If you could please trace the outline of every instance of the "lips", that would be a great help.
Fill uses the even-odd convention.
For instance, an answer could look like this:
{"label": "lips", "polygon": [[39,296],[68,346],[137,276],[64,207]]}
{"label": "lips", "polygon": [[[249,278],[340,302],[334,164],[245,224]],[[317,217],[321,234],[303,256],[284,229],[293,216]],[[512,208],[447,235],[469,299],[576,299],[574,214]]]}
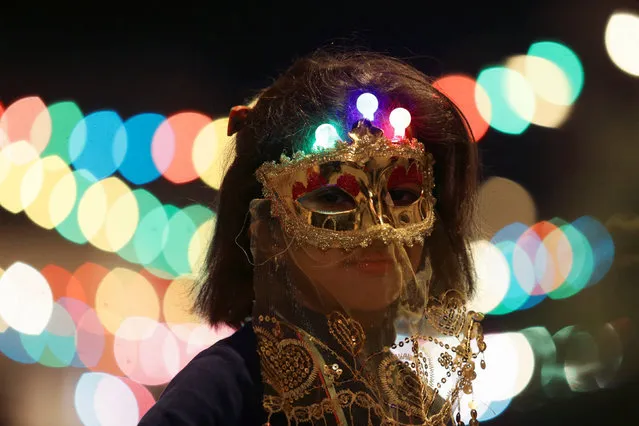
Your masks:
{"label": "lips", "polygon": [[355,263],[388,263],[392,262],[392,259],[388,257],[370,257],[368,258],[358,258]]}
{"label": "lips", "polygon": [[346,265],[368,264],[385,263],[389,263],[393,262],[392,258],[388,257],[372,257],[362,258],[358,257],[356,258],[352,258],[345,261]]}
{"label": "lips", "polygon": [[375,259],[362,260],[358,260],[354,265],[357,269],[365,273],[370,274],[378,275],[387,273],[393,266],[393,261],[389,258],[373,258]]}

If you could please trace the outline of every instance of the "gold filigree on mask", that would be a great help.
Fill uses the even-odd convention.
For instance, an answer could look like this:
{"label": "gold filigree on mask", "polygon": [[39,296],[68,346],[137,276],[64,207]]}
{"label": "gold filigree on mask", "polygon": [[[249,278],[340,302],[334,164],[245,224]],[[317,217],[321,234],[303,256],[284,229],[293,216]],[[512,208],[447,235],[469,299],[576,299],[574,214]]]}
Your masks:
{"label": "gold filigree on mask", "polygon": [[[349,135],[352,142],[338,141],[335,148],[309,154],[296,152],[292,158],[282,155],[279,162],[267,162],[260,166],[256,172],[257,179],[263,186],[263,196],[271,201],[271,214],[279,219],[286,233],[294,237],[296,244],[308,244],[322,249],[335,248],[351,250],[357,247],[367,247],[375,240],[380,240],[387,244],[398,242],[410,246],[423,243],[424,238],[430,234],[434,223],[433,168],[434,161],[432,155],[426,152],[423,145],[414,139],[406,139],[393,143],[368,122],[360,122]],[[311,187],[309,172],[314,176],[313,188],[318,187],[317,180],[324,181],[330,186],[338,186],[340,178],[349,177],[352,182],[344,187],[353,189],[352,193],[343,195],[353,198],[351,207],[329,212],[300,203],[296,197],[296,185],[307,186],[300,180],[306,180]],[[395,167],[400,167],[408,173],[413,166],[418,172],[421,191],[417,199],[406,205],[397,205],[389,201],[389,194],[386,185],[389,173]]]}

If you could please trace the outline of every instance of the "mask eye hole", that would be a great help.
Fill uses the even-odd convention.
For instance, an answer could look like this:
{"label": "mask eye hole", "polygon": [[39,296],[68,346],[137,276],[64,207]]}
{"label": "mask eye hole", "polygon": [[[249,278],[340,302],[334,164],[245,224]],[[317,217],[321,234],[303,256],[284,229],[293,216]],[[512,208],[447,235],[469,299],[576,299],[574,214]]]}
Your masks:
{"label": "mask eye hole", "polygon": [[416,202],[421,196],[421,188],[416,185],[408,185],[404,184],[393,188],[388,188],[388,192],[395,206],[408,206]]}
{"label": "mask eye hole", "polygon": [[347,212],[356,208],[356,204],[352,196],[336,185],[327,185],[319,188],[298,198],[297,201],[306,209],[317,212],[327,214],[333,214]]}

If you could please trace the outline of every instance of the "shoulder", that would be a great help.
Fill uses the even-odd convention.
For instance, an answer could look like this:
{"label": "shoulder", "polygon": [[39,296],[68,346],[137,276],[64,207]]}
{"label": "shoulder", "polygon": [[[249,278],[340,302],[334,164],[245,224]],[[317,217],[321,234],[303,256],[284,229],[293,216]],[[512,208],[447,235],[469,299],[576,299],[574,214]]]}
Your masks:
{"label": "shoulder", "polygon": [[249,322],[228,338],[221,340],[199,354],[171,381],[157,402],[141,420],[140,425],[181,425],[260,424],[258,418],[247,420],[244,413],[251,413],[255,416],[262,412],[261,405],[263,390],[261,379],[256,337]]}

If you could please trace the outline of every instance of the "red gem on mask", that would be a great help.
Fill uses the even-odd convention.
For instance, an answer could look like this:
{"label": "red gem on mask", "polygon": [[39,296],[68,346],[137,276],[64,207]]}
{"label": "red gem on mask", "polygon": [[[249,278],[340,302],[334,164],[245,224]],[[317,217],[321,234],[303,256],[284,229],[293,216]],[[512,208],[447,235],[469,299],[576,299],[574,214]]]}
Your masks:
{"label": "red gem on mask", "polygon": [[422,174],[417,166],[417,163],[413,163],[410,167],[407,176],[410,181],[415,181],[422,185],[423,182],[423,174]]}
{"label": "red gem on mask", "polygon": [[347,192],[354,197],[358,195],[360,191],[359,185],[356,179],[353,175],[349,174],[344,174],[338,178],[337,183],[339,187]]}
{"label": "red gem on mask", "polygon": [[313,191],[327,184],[327,182],[325,178],[311,168],[307,169],[307,189],[306,187],[307,192]]}
{"label": "red gem on mask", "polygon": [[303,183],[299,182],[295,182],[292,188],[292,196],[294,200],[296,200],[307,192],[306,188]]}
{"label": "red gem on mask", "polygon": [[421,185],[423,181],[423,177],[415,163],[412,164],[407,173],[405,167],[401,166],[396,167],[392,172],[388,180],[388,187],[393,187],[398,186],[404,183],[416,183]]}

